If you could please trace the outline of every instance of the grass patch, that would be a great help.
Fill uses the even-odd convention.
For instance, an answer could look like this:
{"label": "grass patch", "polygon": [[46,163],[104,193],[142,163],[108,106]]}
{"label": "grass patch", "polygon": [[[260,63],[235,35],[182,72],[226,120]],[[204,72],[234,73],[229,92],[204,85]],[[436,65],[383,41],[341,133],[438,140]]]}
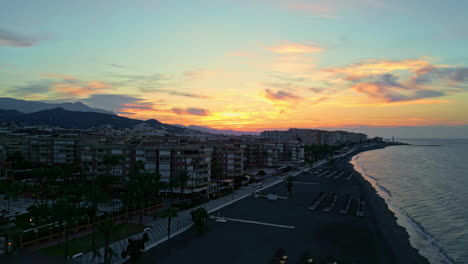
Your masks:
{"label": "grass patch", "polygon": [[[147,226],[143,225],[131,224],[119,224],[112,233],[111,238],[112,242],[118,241],[125,238],[138,233],[142,232]],[[71,240],[69,240],[69,256],[82,252],[83,254],[92,250],[92,234],[91,234]],[[39,249],[38,251],[47,255],[63,257],[65,254],[65,243],[63,237],[60,244],[55,245],[45,248]],[[104,235],[97,230],[96,233],[96,247],[100,248],[104,246]],[[115,253],[120,254],[120,251]]]}

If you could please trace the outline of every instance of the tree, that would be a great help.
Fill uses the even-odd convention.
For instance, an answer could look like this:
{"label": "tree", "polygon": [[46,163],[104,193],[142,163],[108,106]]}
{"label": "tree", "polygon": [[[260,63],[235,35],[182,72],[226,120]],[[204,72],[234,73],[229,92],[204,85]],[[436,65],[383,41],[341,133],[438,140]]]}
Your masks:
{"label": "tree", "polygon": [[170,239],[171,229],[172,218],[177,217],[178,213],[178,209],[173,207],[171,207],[164,211],[163,216],[168,218],[168,228],[167,226],[168,234],[168,240]]}
{"label": "tree", "polygon": [[291,176],[287,176],[285,179],[285,181],[288,193],[288,199],[291,196],[293,187],[293,177]]}
{"label": "tree", "polygon": [[187,171],[183,171],[179,173],[178,177],[178,181],[180,186],[181,194],[182,197],[185,198],[185,196],[184,192],[187,185],[187,182],[189,178],[189,175]]}
{"label": "tree", "polygon": [[203,208],[199,208],[191,212],[192,220],[194,223],[195,227],[198,232],[202,232],[204,228],[205,223],[209,216],[208,212]]}
{"label": "tree", "polygon": [[127,191],[129,191],[131,195],[135,197],[138,201],[140,208],[139,224],[143,223],[142,222],[144,211],[144,202],[147,194],[151,192],[152,187],[154,187],[153,183],[160,180],[158,179],[154,179],[158,177],[153,173],[142,171],[144,167],[144,163],[137,163],[132,171],[129,176],[126,183]]}
{"label": "tree", "polygon": [[178,177],[169,177],[168,188],[169,188],[170,202],[170,203],[171,208],[173,203],[174,189],[180,186],[179,179]]}
{"label": "tree", "polygon": [[25,158],[21,152],[17,151],[7,156],[5,161],[7,162],[11,162],[11,166],[12,168],[17,170],[26,169],[30,168],[31,164]]}
{"label": "tree", "polygon": [[117,227],[117,224],[109,217],[101,223],[98,227],[99,231],[103,233],[104,237],[104,264],[110,264],[113,253],[112,249],[110,248],[112,231]]}
{"label": "tree", "polygon": [[98,252],[96,246],[96,227],[98,207],[98,203],[107,199],[106,191],[105,193],[104,189],[111,183],[112,180],[110,176],[100,175],[96,175],[98,176],[94,177],[85,195],[87,201],[91,203],[91,205],[88,209],[88,216],[91,220],[92,226],[92,244],[93,258],[97,256]]}
{"label": "tree", "polygon": [[192,186],[191,186],[193,190],[195,188],[195,184],[194,183],[195,179],[198,169],[198,167],[200,163],[200,158],[196,157],[198,158],[193,158],[191,162],[192,168]]}
{"label": "tree", "polygon": [[[157,204],[159,199],[160,191],[164,186],[163,182],[161,182],[161,175],[158,173],[155,173],[151,174],[149,185],[150,187],[150,192],[153,199],[154,205],[156,205]],[[154,215],[153,216],[155,220],[157,216],[157,211],[155,208],[154,213]]]}
{"label": "tree", "polygon": [[103,156],[103,164],[106,165],[108,172],[110,167],[111,169],[111,173],[114,177],[114,173],[115,167],[120,161],[120,158],[116,156],[108,155]]}
{"label": "tree", "polygon": [[21,188],[21,184],[17,182],[9,182],[6,186],[5,194],[4,199],[6,199],[8,200],[7,207],[8,209],[6,210],[10,211],[10,205],[12,200],[17,200]]}
{"label": "tree", "polygon": [[213,164],[211,167],[211,177],[215,179],[219,179],[223,177],[223,167],[218,164]]}
{"label": "tree", "polygon": [[128,240],[128,244],[126,248],[121,254],[122,258],[127,258],[125,257],[130,256],[131,260],[135,261],[136,260],[144,253],[145,247],[145,243],[149,241],[149,237],[146,233],[141,237],[143,238],[134,240],[130,238]]}
{"label": "tree", "polygon": [[64,256],[67,260],[68,259],[69,253],[68,243],[69,239],[69,231],[73,218],[76,216],[77,212],[75,206],[65,200],[61,200],[54,206],[53,210],[56,214],[56,216],[59,221],[64,228],[65,236],[65,247]]}

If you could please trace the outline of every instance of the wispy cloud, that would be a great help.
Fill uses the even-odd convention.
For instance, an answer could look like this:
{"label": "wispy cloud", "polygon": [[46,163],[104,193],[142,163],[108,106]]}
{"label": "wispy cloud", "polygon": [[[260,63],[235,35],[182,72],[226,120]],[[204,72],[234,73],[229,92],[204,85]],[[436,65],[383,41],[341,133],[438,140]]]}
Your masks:
{"label": "wispy cloud", "polygon": [[154,103],[154,100],[148,101],[144,99],[129,95],[123,94],[93,94],[86,98],[79,100],[84,103],[97,108],[97,107],[116,112],[117,113],[125,113],[127,114],[129,110],[134,109],[139,109],[150,110],[155,107],[155,103],[159,103],[160,101]]}
{"label": "wispy cloud", "polygon": [[265,92],[265,98],[266,98],[272,101],[294,101],[299,100],[302,98],[290,92],[280,90],[276,91],[270,90],[271,89],[266,89]]}
{"label": "wispy cloud", "polygon": [[196,93],[183,91],[177,90],[159,89],[155,89],[151,91],[153,92],[162,93],[171,95],[176,96],[186,97],[200,99],[213,99],[214,97]]}
{"label": "wispy cloud", "polygon": [[265,49],[278,54],[285,55],[300,55],[316,53],[323,52],[324,50],[323,48],[315,46],[296,43],[292,43],[288,42],[283,44],[274,46],[266,47]]}
{"label": "wispy cloud", "polygon": [[125,69],[129,67],[120,64],[112,63],[108,65],[110,65],[110,66],[121,69]]}
{"label": "wispy cloud", "polygon": [[109,84],[101,81],[94,80],[90,81],[85,80],[81,80],[73,76],[54,74],[45,74],[44,76],[51,78],[54,80],[46,79],[28,82],[26,85],[19,85],[10,90],[9,93],[15,96],[31,98],[43,97],[45,98],[53,94],[57,99],[78,98],[86,97],[95,94],[103,93],[108,91],[113,87]]}
{"label": "wispy cloud", "polygon": [[347,10],[366,7],[371,8],[385,8],[390,6],[381,0],[317,0],[313,1],[301,0],[278,0],[277,2],[287,8],[287,9],[299,11],[310,14],[317,17],[330,18],[334,18],[338,17],[341,11],[345,11]]}
{"label": "wispy cloud", "polygon": [[420,59],[412,59],[396,61],[386,60],[367,60],[342,67],[331,68],[322,70],[322,72],[330,74],[327,78],[340,78],[348,82],[350,88],[356,92],[364,94],[381,102],[393,103],[396,102],[410,102],[430,98],[442,97],[454,92],[466,90],[468,82],[468,69],[456,67],[448,65],[434,65],[426,58]]}
{"label": "wispy cloud", "polygon": [[51,78],[55,78],[67,80],[75,80],[79,78],[76,77],[71,75],[67,75],[51,73],[46,73],[42,74],[42,76]]}
{"label": "wispy cloud", "polygon": [[190,115],[203,116],[207,116],[210,114],[209,110],[201,108],[194,108],[188,107],[190,108],[172,108],[171,111],[176,114],[181,115]]}
{"label": "wispy cloud", "polygon": [[28,47],[36,45],[36,44],[45,39],[46,38],[41,38],[33,36],[29,36],[1,29],[0,30],[0,46],[19,47]]}

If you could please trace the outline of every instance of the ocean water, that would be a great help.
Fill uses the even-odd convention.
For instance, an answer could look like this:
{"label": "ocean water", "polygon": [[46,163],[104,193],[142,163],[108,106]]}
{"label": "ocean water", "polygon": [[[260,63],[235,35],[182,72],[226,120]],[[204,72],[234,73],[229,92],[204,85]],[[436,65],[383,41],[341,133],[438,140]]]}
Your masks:
{"label": "ocean water", "polygon": [[[383,149],[370,151],[358,154],[352,159],[353,167],[371,182],[381,196],[386,199],[390,209],[396,213],[400,225],[406,228],[410,236],[410,241],[414,248],[419,249],[421,254],[428,258],[431,263],[468,263],[468,139],[403,139],[399,141],[414,144],[410,146],[394,146]],[[439,146],[416,146],[418,145],[441,145]]]}

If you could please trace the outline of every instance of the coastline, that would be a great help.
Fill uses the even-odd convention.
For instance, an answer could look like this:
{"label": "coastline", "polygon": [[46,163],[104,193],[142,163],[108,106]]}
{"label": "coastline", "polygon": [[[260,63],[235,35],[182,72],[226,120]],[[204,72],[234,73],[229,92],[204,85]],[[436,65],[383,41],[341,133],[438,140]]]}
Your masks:
{"label": "coastline", "polygon": [[419,250],[413,247],[410,242],[410,237],[408,231],[397,223],[397,217],[394,212],[391,211],[385,199],[381,197],[375,187],[360,173],[355,169],[351,161],[356,156],[365,152],[385,148],[391,146],[397,146],[400,144],[383,144],[359,149],[351,153],[344,158],[345,166],[349,166],[349,169],[359,176],[354,178],[358,183],[364,196],[368,199],[369,210],[372,212],[372,220],[376,228],[377,234],[384,241],[387,248],[392,254],[393,259],[392,263],[412,263],[429,264],[430,262],[423,256],[419,252]]}
{"label": "coastline", "polygon": [[[361,174],[356,171],[350,161],[355,155],[371,150],[383,148],[395,144],[379,144],[372,147],[359,148],[343,157],[337,158],[331,170],[353,172],[354,176],[348,181],[343,179],[337,180],[331,177],[319,176],[314,172],[318,169],[298,174],[291,198],[274,200],[261,199],[250,196],[229,205],[217,211],[217,217],[222,217],[224,221],[208,221],[204,233],[198,233],[193,228],[149,250],[142,258],[140,263],[153,263],[156,258],[160,264],[183,263],[219,263],[221,258],[226,264],[251,263],[267,263],[278,248],[284,249],[291,261],[299,259],[306,253],[311,255],[320,262],[332,255],[346,263],[393,264],[406,263],[429,264],[428,260],[420,254],[417,249],[412,247],[406,229],[398,224],[396,215],[388,207],[384,199],[379,196],[376,189]],[[304,210],[319,192],[345,194],[349,194],[356,199],[363,196],[367,201],[366,216],[361,218],[352,215],[342,216],[338,210],[343,204],[342,199],[334,212],[325,212],[322,205],[319,210]],[[287,196],[286,188],[281,184],[274,184],[265,191],[283,197]],[[206,252],[207,248],[211,249],[207,256]]]}

